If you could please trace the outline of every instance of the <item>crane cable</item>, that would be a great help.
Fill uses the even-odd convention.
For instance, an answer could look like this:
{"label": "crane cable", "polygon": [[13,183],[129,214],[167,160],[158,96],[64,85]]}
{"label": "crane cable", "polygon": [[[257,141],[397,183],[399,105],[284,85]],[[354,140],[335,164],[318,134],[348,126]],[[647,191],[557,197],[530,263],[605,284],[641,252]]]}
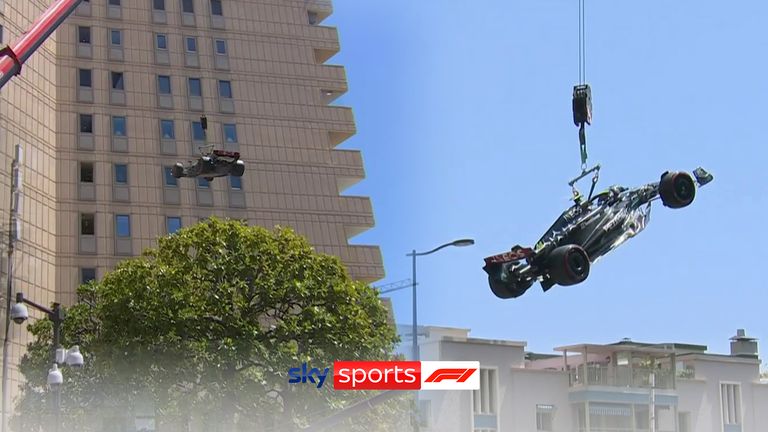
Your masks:
{"label": "crane cable", "polygon": [[579,84],[585,84],[586,78],[586,44],[585,21],[585,0],[579,0]]}
{"label": "crane cable", "polygon": [[574,86],[572,107],[574,124],[579,127],[579,133],[580,151],[582,172],[587,171],[587,153],[585,125],[591,124],[592,111],[591,92],[590,86],[586,82],[586,29],[585,6],[586,0],[579,0],[579,64],[579,80],[578,85]]}

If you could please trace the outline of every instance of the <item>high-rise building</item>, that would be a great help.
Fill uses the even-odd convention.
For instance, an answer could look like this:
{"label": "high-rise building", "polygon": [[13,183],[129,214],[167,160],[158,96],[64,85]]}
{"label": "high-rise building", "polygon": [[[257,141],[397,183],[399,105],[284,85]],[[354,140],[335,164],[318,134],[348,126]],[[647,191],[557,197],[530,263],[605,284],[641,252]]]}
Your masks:
{"label": "high-rise building", "polygon": [[[85,0],[0,94],[0,159],[0,207],[6,216],[10,195],[10,165],[15,144],[21,144],[25,152],[24,173],[23,239],[15,253],[15,290],[42,304],[75,302],[75,290],[80,283],[100,277],[122,260],[154,245],[158,237],[213,215],[245,219],[251,224],[291,226],[308,238],[318,251],[340,256],[354,279],[372,282],[385,276],[378,246],[350,245],[347,240],[374,225],[370,199],[339,194],[365,176],[360,151],[335,149],[356,132],[351,108],[331,104],[348,89],[344,67],[325,63],[340,49],[336,28],[321,25],[332,11],[330,0]],[[247,168],[244,176],[212,180],[176,179],[168,173],[172,165],[199,157],[204,135],[199,118],[207,116],[207,143],[221,149],[240,152]],[[50,4],[52,0],[0,0],[0,35],[3,45],[17,38]],[[12,364],[16,364],[27,338],[22,327],[13,328]]]}

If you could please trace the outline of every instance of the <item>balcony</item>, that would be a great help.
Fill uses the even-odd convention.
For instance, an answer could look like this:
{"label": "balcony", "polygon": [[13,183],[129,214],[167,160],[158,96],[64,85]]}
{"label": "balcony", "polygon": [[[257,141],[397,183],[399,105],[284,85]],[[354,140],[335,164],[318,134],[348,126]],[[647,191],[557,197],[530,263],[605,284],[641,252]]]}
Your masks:
{"label": "balcony", "polygon": [[651,388],[651,374],[653,374],[655,379],[655,384],[654,388],[670,390],[675,388],[675,378],[672,370],[666,369],[632,368],[621,366],[612,367],[599,365],[588,365],[585,377],[583,366],[578,366],[569,370],[569,379],[570,387],[585,386],[601,386],[635,388]]}
{"label": "balcony", "polygon": [[331,153],[331,161],[336,175],[339,194],[348,188],[364,179],[365,175],[362,158],[360,151],[354,150],[333,150]]}

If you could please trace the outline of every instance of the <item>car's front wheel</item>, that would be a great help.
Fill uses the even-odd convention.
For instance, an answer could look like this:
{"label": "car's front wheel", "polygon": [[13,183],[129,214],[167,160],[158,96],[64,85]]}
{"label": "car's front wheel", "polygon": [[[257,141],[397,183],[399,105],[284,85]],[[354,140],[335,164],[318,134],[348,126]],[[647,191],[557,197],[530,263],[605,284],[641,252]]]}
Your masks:
{"label": "car's front wheel", "polygon": [[575,285],[582,282],[588,277],[590,270],[590,262],[587,252],[581,247],[574,244],[561,246],[553,250],[547,260],[548,267],[550,278],[557,284],[563,286]]}
{"label": "car's front wheel", "polygon": [[236,177],[240,177],[244,174],[245,168],[244,162],[240,160],[238,160],[232,167],[230,173],[231,175]]}
{"label": "car's front wheel", "polygon": [[664,205],[673,209],[685,207],[691,204],[695,198],[696,190],[695,182],[691,175],[685,172],[665,172],[661,177],[659,185],[659,194]]}
{"label": "car's front wheel", "polygon": [[184,168],[182,164],[180,163],[176,163],[172,168],[171,172],[173,177],[178,178],[179,178],[183,177],[184,173]]}

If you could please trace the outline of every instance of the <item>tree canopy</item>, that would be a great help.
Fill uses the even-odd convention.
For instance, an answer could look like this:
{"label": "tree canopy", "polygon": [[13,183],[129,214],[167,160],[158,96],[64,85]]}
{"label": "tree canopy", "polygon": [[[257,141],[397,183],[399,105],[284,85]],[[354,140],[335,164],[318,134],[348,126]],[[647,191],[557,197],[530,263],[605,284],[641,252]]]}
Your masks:
{"label": "tree canopy", "polygon": [[[333,392],[331,375],[321,389],[308,385],[288,385],[287,370],[308,361],[310,367],[331,367],[334,360],[389,359],[398,338],[376,291],[364,283],[351,280],[338,257],[315,252],[307,240],[287,228],[264,229],[238,221],[213,218],[159,239],[158,246],[123,262],[100,280],[79,287],[79,302],[69,308],[62,329],[62,346],[78,345],[85,358],[84,368],[64,370],[61,403],[67,430],[100,430],[95,413],[114,422],[140,415],[156,416],[158,431],[187,430],[192,423],[204,426],[206,430],[291,430],[309,419],[318,418],[360,396],[357,392]],[[47,416],[29,414],[51,412],[51,393],[46,386],[46,374],[51,365],[51,321],[44,319],[28,325],[34,337],[19,367],[26,380],[17,403],[16,423],[23,420],[25,432],[42,427]],[[405,405],[396,402],[377,410],[384,413]],[[365,430],[377,430],[369,423]]]}

